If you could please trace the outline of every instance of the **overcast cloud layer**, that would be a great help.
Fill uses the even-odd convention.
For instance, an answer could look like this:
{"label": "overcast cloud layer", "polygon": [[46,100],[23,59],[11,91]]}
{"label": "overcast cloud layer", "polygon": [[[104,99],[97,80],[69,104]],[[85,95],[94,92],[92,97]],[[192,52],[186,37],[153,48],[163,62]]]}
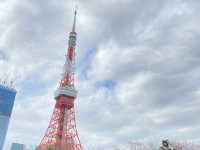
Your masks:
{"label": "overcast cloud layer", "polygon": [[[123,144],[133,141],[157,141],[166,137],[174,139],[200,141],[200,122],[199,118],[200,108],[200,41],[200,17],[199,12],[200,4],[198,0],[126,0],[121,1],[113,0],[88,0],[78,2],[77,31],[78,35],[77,48],[77,80],[76,84],[79,92],[76,102],[76,114],[77,126],[81,140],[84,146],[91,145],[112,145]],[[2,0],[0,4],[0,76],[9,75],[9,79],[15,79],[18,92],[11,120],[5,148],[7,150],[12,142],[18,142],[36,146],[40,141],[48,125],[54,105],[53,94],[58,84],[64,61],[64,57],[67,47],[68,33],[70,32],[73,19],[74,2],[59,0],[38,1],[34,0]]]}

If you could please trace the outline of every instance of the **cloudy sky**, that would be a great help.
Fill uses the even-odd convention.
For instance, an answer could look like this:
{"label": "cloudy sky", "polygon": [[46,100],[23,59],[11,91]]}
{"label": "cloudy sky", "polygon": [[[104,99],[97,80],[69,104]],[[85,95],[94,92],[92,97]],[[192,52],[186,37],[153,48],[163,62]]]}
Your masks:
{"label": "cloudy sky", "polygon": [[55,102],[53,95],[60,80],[67,47],[68,35],[72,27],[74,5],[78,3],[77,30],[78,36],[76,53],[77,65],[76,86],[79,92],[76,102],[76,110],[77,126],[81,140],[84,146],[91,145],[110,145],[123,144],[133,141],[157,141],[161,138],[167,137],[172,139],[200,141],[200,122],[199,118],[200,108],[200,29],[200,17],[199,13],[200,1],[195,0],[100,0],[71,1],[67,0],[20,0],[0,0],[0,77],[8,76],[16,81],[17,95],[4,150],[9,150],[10,143],[17,142],[33,145],[37,145],[43,136],[51,116]]}

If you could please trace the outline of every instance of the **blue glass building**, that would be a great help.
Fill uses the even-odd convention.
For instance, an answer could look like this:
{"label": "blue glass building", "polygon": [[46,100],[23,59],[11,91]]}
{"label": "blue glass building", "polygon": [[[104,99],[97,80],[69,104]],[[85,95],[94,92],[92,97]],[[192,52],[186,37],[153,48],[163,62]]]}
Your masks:
{"label": "blue glass building", "polygon": [[12,112],[12,109],[13,107],[16,94],[16,90],[15,90],[12,88],[10,88],[0,84],[0,150],[4,149],[3,148],[4,141],[6,136],[8,126],[10,117]]}

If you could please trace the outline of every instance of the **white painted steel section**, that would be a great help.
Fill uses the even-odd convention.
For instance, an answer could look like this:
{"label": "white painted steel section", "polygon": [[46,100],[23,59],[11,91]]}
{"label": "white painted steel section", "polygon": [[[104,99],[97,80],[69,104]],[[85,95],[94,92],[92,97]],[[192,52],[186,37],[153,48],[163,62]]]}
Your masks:
{"label": "white painted steel section", "polygon": [[77,97],[77,91],[72,87],[59,87],[55,92],[55,99],[60,96],[62,95],[69,96],[75,98]]}
{"label": "white painted steel section", "polygon": [[6,135],[9,122],[9,117],[8,116],[4,116],[0,115],[0,150],[4,149],[3,148],[3,146],[5,139]]}

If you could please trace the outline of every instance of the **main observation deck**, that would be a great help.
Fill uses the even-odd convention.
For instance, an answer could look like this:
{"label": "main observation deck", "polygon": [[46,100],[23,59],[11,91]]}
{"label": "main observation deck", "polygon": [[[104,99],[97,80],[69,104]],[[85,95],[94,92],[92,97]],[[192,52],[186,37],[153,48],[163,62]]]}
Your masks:
{"label": "main observation deck", "polygon": [[75,98],[77,97],[77,93],[78,93],[75,89],[75,88],[70,86],[66,86],[64,87],[60,87],[55,91],[55,95],[54,96],[56,100],[59,96],[67,96]]}

